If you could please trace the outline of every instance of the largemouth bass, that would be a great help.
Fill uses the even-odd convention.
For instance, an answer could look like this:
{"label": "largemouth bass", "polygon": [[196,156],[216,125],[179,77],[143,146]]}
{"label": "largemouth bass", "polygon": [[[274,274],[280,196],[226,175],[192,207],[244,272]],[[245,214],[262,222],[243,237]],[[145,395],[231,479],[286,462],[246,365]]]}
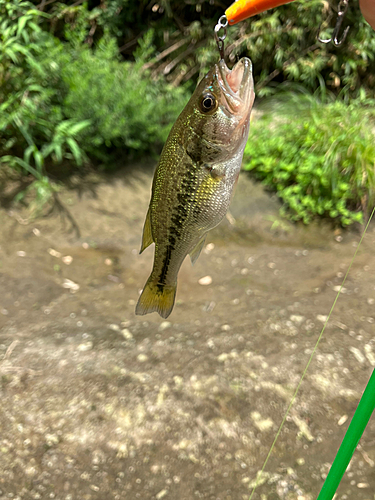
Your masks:
{"label": "largemouth bass", "polygon": [[151,199],[144,226],[140,254],[154,241],[155,251],[153,269],[136,306],[136,314],[142,315],[156,311],[164,318],[168,317],[174,307],[178,272],[185,257],[189,254],[193,264],[201,252],[208,231],[218,225],[225,215],[229,206],[232,192],[240,171],[244,148],[248,137],[250,114],[254,99],[254,89],[251,60],[243,57],[230,71],[223,60],[216,64],[202,80],[173,126],[162,151],[154,176]]}

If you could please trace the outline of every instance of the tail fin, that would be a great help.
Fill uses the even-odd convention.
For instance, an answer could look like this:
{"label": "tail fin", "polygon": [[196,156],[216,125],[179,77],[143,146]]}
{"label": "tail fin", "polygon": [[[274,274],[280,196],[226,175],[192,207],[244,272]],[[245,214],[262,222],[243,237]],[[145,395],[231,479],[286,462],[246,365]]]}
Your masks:
{"label": "tail fin", "polygon": [[135,313],[138,315],[144,315],[156,311],[161,317],[166,318],[169,316],[174,306],[176,290],[176,285],[166,285],[162,287],[155,284],[149,278],[144,288],[136,306]]}

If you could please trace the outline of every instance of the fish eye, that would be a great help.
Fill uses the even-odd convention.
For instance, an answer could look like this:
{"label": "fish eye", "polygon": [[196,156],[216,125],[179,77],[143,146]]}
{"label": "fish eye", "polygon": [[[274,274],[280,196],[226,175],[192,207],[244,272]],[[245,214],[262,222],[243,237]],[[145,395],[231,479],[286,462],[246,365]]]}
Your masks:
{"label": "fish eye", "polygon": [[209,112],[216,108],[217,104],[217,102],[215,98],[212,94],[208,93],[205,93],[202,98],[201,103],[200,102],[201,111],[205,113]]}

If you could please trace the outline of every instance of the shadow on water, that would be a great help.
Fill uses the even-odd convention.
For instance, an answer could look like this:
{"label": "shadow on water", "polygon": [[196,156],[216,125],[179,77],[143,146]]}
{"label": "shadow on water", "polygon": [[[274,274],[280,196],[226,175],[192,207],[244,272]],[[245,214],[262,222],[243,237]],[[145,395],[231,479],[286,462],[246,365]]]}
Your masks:
{"label": "shadow on water", "polygon": [[16,178],[12,179],[12,176],[5,175],[4,171],[0,173],[0,207],[6,208],[10,208],[14,202],[15,198],[29,187],[31,183],[30,179],[22,178],[23,179]]}
{"label": "shadow on water", "polygon": [[[65,164],[53,167],[48,170],[48,174],[52,183],[57,183],[66,192],[75,193],[78,198],[88,197],[94,199],[98,198],[97,190],[102,184],[114,185],[120,182],[130,188],[138,186],[144,177],[152,175],[157,162],[151,158],[147,158],[136,164],[127,162],[123,167],[113,166],[108,171],[105,166],[101,165],[94,167],[85,166],[78,172],[67,164],[67,169]],[[79,240],[81,236],[81,231],[77,221],[69,207],[60,196],[58,191],[53,191],[50,199],[41,210],[36,212],[36,218],[59,216],[62,225],[61,231],[71,233]],[[21,177],[13,175],[9,171],[0,176],[0,207],[7,209],[14,207],[18,196],[25,193],[32,185],[33,181],[32,177]],[[18,207],[25,216],[24,221],[28,220],[27,210],[28,204],[31,198],[26,195],[26,199],[18,202]],[[108,208],[98,209],[104,215],[117,215]]]}
{"label": "shadow on water", "polygon": [[136,162],[130,162],[128,159],[122,163],[119,159],[116,164],[108,166],[100,163],[90,167],[89,166],[83,167],[77,172],[76,167],[73,171],[62,168],[52,170],[51,175],[51,179],[57,181],[65,186],[66,189],[76,192],[79,198],[89,195],[94,198],[97,197],[97,190],[100,185],[104,183],[112,185],[117,182],[121,181],[130,186],[137,185],[140,179],[140,175],[150,175],[156,166],[157,160],[150,158],[146,158]]}

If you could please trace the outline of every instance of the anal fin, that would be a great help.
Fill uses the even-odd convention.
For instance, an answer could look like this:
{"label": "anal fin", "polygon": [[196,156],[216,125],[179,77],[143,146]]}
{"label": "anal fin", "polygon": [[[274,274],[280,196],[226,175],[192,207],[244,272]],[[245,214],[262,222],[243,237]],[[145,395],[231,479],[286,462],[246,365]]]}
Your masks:
{"label": "anal fin", "polygon": [[153,238],[151,228],[150,207],[147,213],[145,222],[144,224],[142,242],[140,252],[141,253],[150,245],[154,242]]}
{"label": "anal fin", "polygon": [[190,257],[192,264],[193,266],[200,254],[204,245],[206,238],[206,233],[199,241],[198,243],[190,253]]}

